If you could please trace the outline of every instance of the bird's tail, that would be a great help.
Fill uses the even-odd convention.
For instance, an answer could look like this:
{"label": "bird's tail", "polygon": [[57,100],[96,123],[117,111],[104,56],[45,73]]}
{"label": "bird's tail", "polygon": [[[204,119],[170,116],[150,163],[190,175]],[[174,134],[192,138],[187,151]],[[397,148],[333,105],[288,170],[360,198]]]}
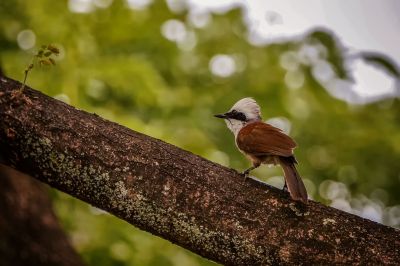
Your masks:
{"label": "bird's tail", "polygon": [[292,199],[297,201],[301,201],[306,204],[308,198],[306,189],[302,180],[295,166],[296,160],[294,156],[288,157],[284,157],[280,156],[279,159],[280,164],[283,169],[284,173],[285,180],[290,194]]}

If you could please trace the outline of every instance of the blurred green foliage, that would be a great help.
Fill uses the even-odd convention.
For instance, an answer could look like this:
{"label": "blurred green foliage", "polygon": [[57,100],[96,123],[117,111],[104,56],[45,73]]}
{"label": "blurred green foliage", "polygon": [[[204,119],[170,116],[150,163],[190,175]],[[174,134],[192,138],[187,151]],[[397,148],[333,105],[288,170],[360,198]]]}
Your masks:
{"label": "blurred green foliage", "polygon": [[[346,53],[333,33],[324,29],[316,29],[299,38],[268,45],[253,45],[247,40],[248,30],[242,21],[243,10],[237,7],[223,14],[197,13],[184,2],[175,0],[175,12],[164,1],[156,1],[143,8],[131,8],[125,1],[99,0],[89,1],[92,10],[84,13],[72,12],[71,1],[38,0],[34,1],[9,0],[0,2],[0,57],[1,67],[6,75],[21,81],[23,77],[23,71],[34,53],[42,44],[53,43],[61,50],[56,67],[50,70],[36,69],[30,74],[28,85],[82,109],[95,113],[133,129],[163,140],[222,164],[241,170],[250,164],[236,149],[231,134],[220,120],[214,119],[212,115],[229,109],[238,99],[250,96],[255,98],[262,107],[264,119],[277,118],[290,123],[292,130],[290,134],[299,144],[296,155],[300,163],[299,169],[313,198],[320,201],[392,226],[400,226],[400,110],[399,99],[390,98],[363,105],[354,105],[332,97],[314,74],[315,64],[323,62],[329,65],[338,78],[351,79],[351,71],[346,66]],[[170,243],[134,228],[130,225],[59,192],[52,191],[57,213],[79,252],[90,265],[210,265],[215,264]],[[277,184],[282,181],[280,169],[263,167],[253,172],[255,176],[267,182]],[[369,54],[367,60],[384,65],[389,72],[398,73],[395,67],[382,56]],[[33,37],[36,41],[34,47],[29,47]]]}

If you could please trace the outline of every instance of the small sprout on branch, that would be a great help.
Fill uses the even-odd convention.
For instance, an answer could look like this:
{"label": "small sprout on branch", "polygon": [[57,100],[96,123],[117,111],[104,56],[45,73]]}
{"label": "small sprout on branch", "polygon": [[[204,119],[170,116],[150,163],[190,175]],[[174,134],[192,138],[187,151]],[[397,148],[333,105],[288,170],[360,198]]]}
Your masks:
{"label": "small sprout on branch", "polygon": [[19,91],[16,96],[21,95],[26,84],[26,82],[29,72],[33,69],[35,65],[40,66],[47,66],[56,65],[55,59],[51,57],[54,56],[58,56],[60,52],[58,48],[55,46],[51,44],[47,45],[42,45],[41,47],[33,57],[30,64],[28,65],[24,71],[24,78],[23,83]]}

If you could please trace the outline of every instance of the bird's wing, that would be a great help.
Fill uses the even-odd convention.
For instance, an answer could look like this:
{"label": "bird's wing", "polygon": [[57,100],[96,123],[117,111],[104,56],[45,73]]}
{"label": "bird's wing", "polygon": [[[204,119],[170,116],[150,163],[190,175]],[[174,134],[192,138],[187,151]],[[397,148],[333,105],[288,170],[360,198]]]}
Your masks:
{"label": "bird's wing", "polygon": [[267,155],[276,155],[288,157],[293,155],[293,150],[296,146],[296,144],[292,138],[285,134],[279,129],[268,124],[261,122],[254,122],[243,127],[239,132],[237,136],[236,141],[238,146],[243,152],[251,154],[258,156]]}

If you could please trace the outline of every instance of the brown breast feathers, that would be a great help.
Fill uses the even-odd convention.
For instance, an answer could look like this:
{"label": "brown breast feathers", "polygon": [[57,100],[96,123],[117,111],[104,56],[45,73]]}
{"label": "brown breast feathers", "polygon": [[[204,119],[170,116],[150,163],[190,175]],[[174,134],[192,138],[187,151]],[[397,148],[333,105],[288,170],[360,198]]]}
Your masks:
{"label": "brown breast feathers", "polygon": [[293,149],[297,146],[293,139],[286,135],[279,129],[268,124],[261,122],[255,122],[247,125],[242,128],[239,132],[236,139],[237,144],[240,150],[247,153],[257,156],[270,155],[275,155],[287,157],[293,155]]}

